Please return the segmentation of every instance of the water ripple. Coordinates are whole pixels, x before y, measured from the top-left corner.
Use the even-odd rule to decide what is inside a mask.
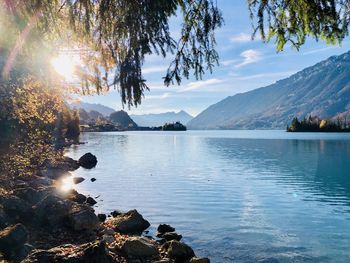
[[[208,256],[215,262],[285,262],[349,262],[350,254],[348,247],[350,240],[350,134],[289,134],[279,131],[230,131],[180,133],[144,132],[109,133],[87,133],[82,136],[82,140],[89,143],[71,149],[67,154],[76,158],[89,151],[97,155],[99,161],[97,168],[90,170],[79,169],[75,172],[80,176],[98,178],[93,184],[88,179],[79,185],[79,191],[95,196],[100,195],[97,210],[107,212],[116,209],[127,210],[136,207],[152,224],[150,230],[154,234],[158,223],[169,223],[175,226],[178,232],[184,235],[184,241],[193,246],[199,255]]]

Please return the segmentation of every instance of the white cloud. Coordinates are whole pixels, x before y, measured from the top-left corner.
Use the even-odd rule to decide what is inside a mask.
[[[243,59],[243,61],[235,66],[235,68],[239,68],[246,65],[258,62],[259,61],[262,59],[262,54],[260,51],[251,49],[250,49],[243,51],[240,55]]]
[[[171,93],[167,92],[159,95],[145,95],[145,99],[153,100],[157,100],[164,99],[171,97]]]
[[[180,92],[189,91],[191,91],[206,87],[221,83],[224,81],[219,79],[213,78],[212,79],[197,81],[188,83],[185,87],[185,88],[180,90]]]
[[[231,37],[229,38],[231,39],[229,39],[231,43],[244,43],[251,42],[251,41],[260,39],[261,38],[257,36],[252,39],[252,35],[250,34],[245,33],[241,33],[236,35],[235,35]]]
[[[142,69],[143,74],[160,73],[164,73],[164,76],[168,67],[166,66],[154,66],[152,67],[147,67]]]

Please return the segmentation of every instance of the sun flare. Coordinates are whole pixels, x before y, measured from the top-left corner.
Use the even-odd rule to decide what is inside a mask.
[[[79,59],[74,56],[75,55],[61,53],[56,57],[51,60],[51,64],[54,70],[60,75],[65,78],[65,80],[69,81],[73,81],[75,79],[76,75],[76,70],[79,64]]]
[[[73,189],[75,185],[72,177],[71,176],[67,176],[60,180],[59,185],[59,189],[63,192],[67,192]]]

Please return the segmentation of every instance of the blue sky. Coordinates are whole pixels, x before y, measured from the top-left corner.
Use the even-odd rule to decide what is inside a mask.
[[[218,4],[223,13],[225,25],[217,31],[217,48],[220,58],[220,66],[215,68],[213,74],[206,73],[202,80],[197,81],[193,78],[183,81],[180,86],[176,85],[168,87],[164,87],[162,79],[171,60],[171,56],[165,59],[154,55],[147,57],[143,69],[143,73],[151,90],[146,93],[141,105],[131,109],[123,108],[131,114],[158,113],[168,111],[177,111],[184,110],[195,116],[209,106],[227,97],[271,84],[333,55],[338,55],[348,51],[350,47],[350,42],[347,38],[340,46],[327,45],[323,42],[317,42],[310,38],[303,47],[298,51],[287,45],[284,51],[277,53],[273,43],[263,43],[260,39],[251,40],[252,29],[246,0],[218,0]],[[81,97],[83,101],[93,103],[100,103],[118,110],[122,109],[121,101],[118,92],[114,90],[105,95]],[[172,19],[171,23],[173,35],[178,37],[180,26],[180,17]]]

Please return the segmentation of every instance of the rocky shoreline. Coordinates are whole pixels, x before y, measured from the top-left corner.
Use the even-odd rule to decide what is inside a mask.
[[[34,262],[46,263],[53,262],[65,262],[74,263],[87,262],[95,263],[124,262],[139,263],[144,262],[165,263],[176,262],[205,263],[210,262],[208,258],[197,258],[192,248],[181,241],[182,236],[175,232],[175,228],[165,224],[159,225],[157,237],[143,236],[144,232],[151,225],[137,210],[131,210],[125,213],[115,211],[108,215],[104,214],[96,214],[93,207],[96,202],[92,197],[88,197],[74,190],[60,191],[59,188],[63,178],[70,176],[69,172],[77,169],[81,166],[87,169],[94,167],[97,163],[96,157],[89,153],[83,156],[77,161],[67,157],[53,163],[49,162],[35,175],[26,177],[1,179],[0,194],[0,262],[21,262],[25,263]],[[79,183],[85,179],[84,178],[73,178],[74,183]]]

